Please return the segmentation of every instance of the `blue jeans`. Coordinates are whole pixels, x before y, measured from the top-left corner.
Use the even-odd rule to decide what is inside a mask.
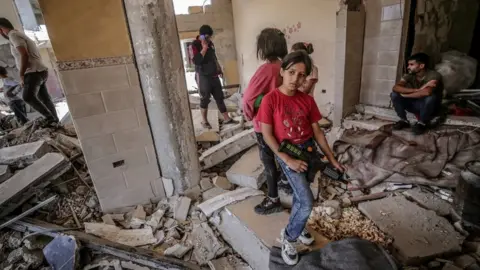
[[[308,172],[300,173],[294,171],[287,166],[286,163],[276,156],[276,158],[283,172],[290,184],[293,190],[293,204],[290,217],[289,222],[286,228],[286,239],[289,241],[296,241],[305,227],[313,207],[313,195],[311,191],[309,179],[307,179]],[[308,170],[315,170],[315,163],[320,160],[320,154],[315,150],[315,154],[318,154],[318,157],[312,158],[308,165]],[[311,139],[304,144],[296,145],[302,149],[307,149],[307,147],[311,147],[317,149],[314,141]]]
[[[420,98],[408,98],[402,97],[398,92],[391,92],[391,99],[396,112],[399,117],[404,120],[408,120],[407,119],[406,111],[410,112],[414,114],[419,115],[419,121],[425,124],[429,122],[440,112],[441,104],[441,97],[434,94],[426,97]]]

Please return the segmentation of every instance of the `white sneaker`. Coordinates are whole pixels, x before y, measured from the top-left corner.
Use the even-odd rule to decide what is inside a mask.
[[[301,243],[308,246],[314,243],[314,237],[310,234],[306,228],[305,228],[301,234],[298,239]]]
[[[298,253],[295,244],[295,242],[289,242],[285,237],[285,230],[284,228],[281,232],[282,251],[281,252],[282,258],[286,264],[292,266],[297,264],[298,262]]]

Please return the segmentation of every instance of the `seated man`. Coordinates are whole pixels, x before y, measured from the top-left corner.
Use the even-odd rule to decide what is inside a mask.
[[[418,53],[411,56],[408,61],[408,74],[404,75],[400,81],[393,87],[393,91],[391,95],[393,105],[397,114],[402,119],[394,125],[394,130],[399,130],[410,127],[410,123],[408,122],[406,113],[407,111],[417,115],[418,121],[413,127],[413,133],[417,135],[423,134],[427,130],[427,126],[432,119],[440,113],[443,88],[442,75],[434,70],[427,69],[429,57],[423,53]]]

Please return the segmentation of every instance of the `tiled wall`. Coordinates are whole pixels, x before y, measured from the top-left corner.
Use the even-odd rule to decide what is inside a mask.
[[[360,101],[361,103],[385,107],[390,105],[390,95],[397,76],[397,68],[399,57],[404,11],[404,0],[370,0],[366,2],[366,20],[363,59],[361,90]]]
[[[116,58],[93,59],[69,62],[60,62],[59,67],[70,111],[80,140],[93,182],[103,210],[108,211],[118,208],[147,202],[164,196],[163,186],[160,176],[151,135],[148,124],[137,72],[131,57],[118,57]]]

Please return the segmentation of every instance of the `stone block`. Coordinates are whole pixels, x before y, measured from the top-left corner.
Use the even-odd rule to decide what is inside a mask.
[[[88,168],[90,173],[94,180],[94,182],[98,179],[109,176],[113,173],[118,172],[122,172],[138,167],[148,164],[148,158],[145,149],[141,148],[142,149],[134,149],[117,153],[112,155],[100,158],[92,161],[92,160],[87,159]]]
[[[116,146],[116,148],[119,152],[136,148],[142,148],[149,145],[152,145],[153,143],[150,131],[148,127],[141,127],[139,128],[133,129],[120,131],[113,134],[114,141]]]
[[[113,138],[111,134],[81,140],[82,149],[84,154],[87,159],[92,160],[111,155],[117,152]]]
[[[203,169],[207,169],[212,167],[220,163],[226,159],[252,146],[256,143],[256,138],[255,133],[253,129],[249,129],[242,132],[222,142],[207,150],[201,155],[200,159],[200,163]]]
[[[129,109],[134,108],[138,106],[143,106],[143,99],[141,91],[140,86],[132,86],[132,87],[119,90],[103,91],[102,93],[105,107],[108,112]]]
[[[263,174],[264,170],[264,166],[260,159],[259,154],[259,149],[257,145],[249,150],[236,162],[232,166],[226,173],[227,177],[230,182],[239,186],[252,188],[259,189],[263,184],[266,180]]]
[[[100,92],[109,89],[129,88],[129,81],[125,65],[115,65],[112,66],[93,68],[64,71],[61,71],[62,82],[64,83],[64,88],[68,97],[69,95],[76,94]]]
[[[424,262],[439,257],[453,253],[460,252],[464,237],[455,230],[448,220],[442,217],[438,216],[432,211],[424,209],[409,201],[404,196],[396,196],[379,200],[361,203],[359,205],[359,210],[369,218],[384,232],[394,238],[393,246],[398,254],[398,258],[405,264],[415,264]]]
[[[150,163],[145,165],[130,169],[125,171],[124,174],[127,185],[127,187],[132,187],[136,185],[149,185],[151,181],[152,181],[160,177],[159,169],[157,163]]]
[[[187,197],[180,197],[177,201],[175,205],[174,214],[174,218],[179,221],[182,222],[186,221],[187,216],[189,212],[191,201],[191,199]]]
[[[238,203],[227,206],[220,212],[221,222],[216,225],[224,240],[228,242],[236,252],[238,252],[245,261],[254,269],[262,270],[269,269],[269,256],[271,247],[281,245],[278,241],[282,229],[288,224],[289,214],[282,212],[269,215],[259,215],[254,212],[254,206],[258,204],[263,200],[264,196],[255,196],[242,201]],[[311,247],[313,250],[321,248],[328,243],[328,239],[319,234],[314,231],[309,229],[315,240],[315,244]]]
[[[49,152],[50,148],[46,142],[42,140],[34,142],[23,144],[18,145],[10,147],[5,147],[0,149],[0,164],[7,165],[26,162],[25,163],[29,164],[40,158]]]
[[[90,93],[86,94],[75,95],[69,96],[68,103],[68,108],[73,118],[75,119],[83,117],[101,114],[105,113],[105,108],[103,102],[101,93]]]
[[[0,165],[0,183],[2,183],[4,182],[12,176],[12,174],[8,165]]]
[[[214,187],[213,186],[213,185],[210,179],[211,178],[202,178],[202,180],[200,182],[201,189],[204,191],[208,190]]]
[[[213,183],[216,187],[221,188],[225,190],[229,190],[233,189],[233,186],[228,179],[222,176],[217,176],[213,179]]]
[[[449,203],[436,196],[430,192],[423,191],[419,188],[414,188],[416,189],[408,190],[403,192],[404,195],[417,203],[424,208],[435,211],[438,215],[442,216],[446,216],[450,214],[450,209],[453,207]]]
[[[220,141],[219,131],[220,131],[219,125],[219,121],[218,110],[209,110],[207,115],[208,121],[212,127],[211,129],[207,129],[203,128],[202,123],[203,119],[201,115],[201,110],[192,110],[192,121],[193,121],[195,137],[197,142],[201,142]]]

